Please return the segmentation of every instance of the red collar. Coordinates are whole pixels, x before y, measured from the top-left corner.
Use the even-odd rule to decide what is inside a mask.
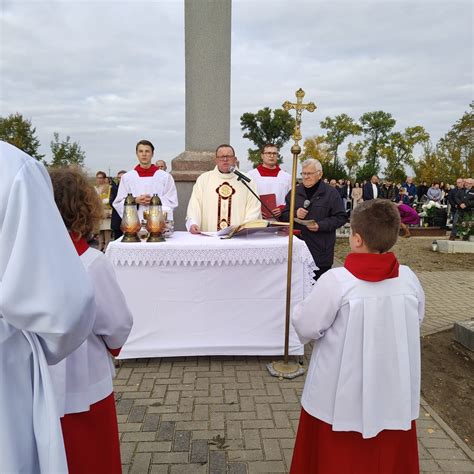
[[[345,260],[344,267],[357,278],[365,281],[376,282],[398,277],[399,273],[399,264],[396,257],[392,252],[382,254],[362,253],[350,253]]]
[[[152,177],[158,169],[156,166],[152,164],[149,168],[146,169],[138,165],[134,168],[137,172],[140,177]]]
[[[257,169],[260,175],[264,177],[275,177],[279,174],[280,170],[281,170],[279,166],[277,165],[275,169],[270,169],[265,167],[261,164],[257,166]]]
[[[72,241],[79,256],[81,256],[89,247],[89,246],[85,238],[80,238],[78,234],[73,233],[69,233]]]

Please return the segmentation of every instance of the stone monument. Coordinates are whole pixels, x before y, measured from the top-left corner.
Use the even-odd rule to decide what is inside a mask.
[[[177,186],[179,206],[174,214],[175,228],[184,231],[184,223],[187,206],[194,182],[200,174],[213,168],[216,147],[222,143],[230,143],[230,89],[231,67],[231,0],[207,0],[203,1],[185,0],[185,151],[172,160],[172,174]]]

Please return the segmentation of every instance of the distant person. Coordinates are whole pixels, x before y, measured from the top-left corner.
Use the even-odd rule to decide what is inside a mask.
[[[363,191],[358,182],[356,182],[353,188],[351,193],[352,203],[352,208],[355,209],[359,204],[363,202]]]
[[[370,181],[365,184],[363,188],[363,200],[366,201],[379,198],[380,196],[380,190],[379,183],[378,185],[379,180],[378,176],[374,175],[373,174]]]
[[[198,234],[202,231],[211,232],[221,230],[231,225],[237,226],[241,224],[261,217],[261,207],[259,201],[246,187],[243,183],[237,180],[237,175],[230,171],[236,166],[236,159],[235,152],[232,146],[225,144],[217,146],[215,158],[216,165],[214,169],[204,173],[199,176],[194,186],[187,210],[186,219],[186,229],[193,234]],[[248,185],[257,193],[255,184],[252,180]]]
[[[418,202],[421,202],[424,197],[425,199],[429,188],[426,181],[423,181],[422,184],[417,187],[417,189],[416,193]]]
[[[464,178],[457,178],[455,188],[451,189],[448,195],[448,201],[450,205],[451,209],[451,216],[452,228],[450,234],[449,240],[455,240],[457,235],[457,228],[459,216],[460,212],[458,207],[464,195]]]
[[[96,317],[92,332],[81,346],[59,363],[50,368],[59,408],[69,470],[70,474],[81,473],[121,473],[120,447],[112,381],[115,374],[110,355],[117,356],[126,340],[132,327],[132,316],[117,281],[112,264],[101,252],[88,246],[87,237],[94,232],[100,222],[102,206],[87,178],[80,169],[62,168],[53,168],[50,172],[56,204],[76,250],[95,287]]]
[[[320,278],[307,298],[294,309],[292,323],[302,343],[316,341],[308,370],[301,401],[302,407],[290,473],[294,474],[319,473],[368,473],[419,474],[416,421],[419,416],[420,396],[420,328],[425,308],[425,295],[418,279],[407,266],[399,265],[396,257],[390,250],[397,241],[400,219],[396,207],[388,200],[376,199],[361,204],[352,212],[350,242],[351,252],[346,258],[344,266],[330,270]]]
[[[399,191],[398,195],[395,200],[396,203],[400,202],[406,205],[411,205],[411,202],[406,189],[403,187],[401,187]]]
[[[427,193],[427,199],[438,203],[441,201],[442,197],[442,192],[440,188],[440,184],[438,182],[434,182],[428,190]]]
[[[278,165],[279,150],[274,144],[266,144],[262,149],[260,156],[262,161],[257,167],[246,173],[256,184],[258,193],[261,196],[270,195],[274,194],[276,207],[271,209],[272,213],[271,216],[266,208],[262,206],[262,214],[264,218],[279,218],[285,206],[285,198],[291,187],[292,178],[290,174],[283,170]]]
[[[474,178],[468,178],[464,180],[464,188],[463,192],[459,192],[457,196],[459,202],[458,209],[459,211],[458,224],[462,225],[463,221],[470,217],[472,218],[472,215],[474,211]]]
[[[117,239],[121,237],[123,233],[121,229],[121,216],[117,212],[113,206],[113,203],[116,198],[121,178],[127,172],[124,170],[120,170],[117,174],[116,178],[111,181],[111,189],[109,202],[111,206],[112,210],[111,223],[111,228],[113,235],[113,239]]]
[[[112,209],[110,205],[110,200],[111,186],[104,171],[100,171],[96,173],[96,182],[95,189],[101,201],[103,210],[103,216],[100,222],[99,233],[98,235],[99,239],[99,250],[104,252],[111,239],[111,223]]]
[[[139,164],[132,170],[122,176],[116,198],[112,204],[121,218],[123,216],[124,206],[124,201],[129,193],[133,195],[138,206],[139,219],[143,219],[143,212],[148,209],[153,194],[157,194],[162,202],[163,211],[167,212],[169,220],[173,220],[172,217],[173,211],[178,205],[178,200],[176,187],[172,176],[168,173],[157,168],[152,162],[154,151],[154,146],[149,140],[141,140],[136,145],[136,153]]]
[[[380,198],[387,199],[391,201],[396,201],[397,193],[396,187],[393,184],[390,180],[385,180],[380,189]]]
[[[417,195],[417,190],[416,186],[413,181],[413,177],[411,176],[407,176],[406,182],[401,185],[406,189],[410,204],[413,204]]]
[[[314,159],[307,159],[302,164],[302,184],[296,186],[295,195],[295,217],[304,220],[312,220],[316,222],[306,225],[295,223],[295,229],[301,230],[301,239],[305,241],[318,269],[315,273],[315,280],[331,268],[334,260],[334,251],[336,239],[336,230],[347,222],[347,215],[344,209],[342,200],[337,190],[321,180],[323,172],[321,163]],[[286,205],[281,217],[284,221],[288,221],[290,217],[290,192],[286,197]]]
[[[337,190],[338,189],[337,182],[335,179],[331,179],[329,182],[329,185]]]
[[[396,203],[398,211],[400,215],[400,227],[403,231],[403,237],[412,237],[408,227],[409,225],[413,225],[418,226],[420,223],[420,217],[415,209],[411,206],[400,201],[400,202]]]
[[[159,170],[166,171],[167,171],[167,165],[165,161],[163,160],[157,160],[156,162],[156,166]]]
[[[0,390],[0,473],[64,473],[68,470],[59,416],[53,387],[49,373],[48,364],[56,364],[81,345],[91,332],[95,317],[94,293],[90,280],[76,252],[55,204],[49,176],[42,164],[8,143],[0,142],[0,359],[1,367]]]

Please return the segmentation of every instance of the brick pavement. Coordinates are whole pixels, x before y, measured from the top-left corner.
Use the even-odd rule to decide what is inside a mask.
[[[124,473],[211,474],[225,473],[239,474],[288,472],[300,410],[299,402],[305,378],[280,381],[268,374],[265,365],[272,358],[258,357],[185,357],[177,358],[132,360],[123,362],[114,383],[116,396]],[[421,471],[425,473],[474,472],[474,455],[426,403],[422,401],[418,430]],[[472,314],[472,290],[474,286],[474,274],[466,272],[419,272],[427,297],[427,313],[422,329],[423,334],[444,328],[457,318],[464,319],[466,314]]]

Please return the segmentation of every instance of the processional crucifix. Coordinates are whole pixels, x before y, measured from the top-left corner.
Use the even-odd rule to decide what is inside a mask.
[[[302,138],[300,126],[301,126],[301,115],[304,110],[312,112],[316,109],[316,105],[312,102],[305,104],[302,103],[305,93],[301,88],[296,91],[297,103],[286,101],[282,104],[283,109],[287,111],[294,109],[296,112],[296,118],[293,136],[294,143],[291,148],[291,153],[293,154],[292,183],[290,198],[289,235],[288,248],[287,288],[286,295],[285,334],[284,353],[284,357],[283,361],[276,361],[268,364],[267,367],[270,373],[281,378],[293,378],[304,373],[302,368],[297,362],[289,362],[289,338],[290,320],[291,298],[292,261],[293,245],[294,214],[295,206],[295,197],[296,179],[298,156],[301,152],[301,148],[298,143]]]

